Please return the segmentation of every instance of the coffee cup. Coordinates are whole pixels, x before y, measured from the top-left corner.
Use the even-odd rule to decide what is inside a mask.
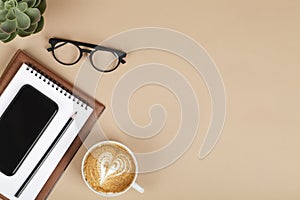
[[[103,141],[96,144],[89,149],[83,157],[81,169],[83,178],[85,182],[89,189],[101,196],[108,197],[114,196],[118,196],[125,193],[131,188],[132,188],[143,194],[144,189],[135,182],[138,174],[138,167],[136,158],[131,150],[123,144],[115,141]]]

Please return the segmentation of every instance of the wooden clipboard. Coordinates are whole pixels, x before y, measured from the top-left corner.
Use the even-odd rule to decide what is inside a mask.
[[[31,57],[21,50],[18,50],[13,57],[9,63],[7,67],[0,78],[0,95],[1,95],[14,76],[22,65],[24,63],[31,65],[53,80],[58,83],[66,89],[73,92],[73,94],[86,102],[91,106],[93,106],[93,112],[88,119],[85,124],[64,155],[41,190],[36,198],[37,200],[41,200],[46,199],[51,190],[62,174],[78,150],[82,144],[83,141],[87,136],[95,123],[105,108],[105,106],[99,102],[76,87],[72,84],[53,72],[48,69]],[[4,196],[0,192],[0,198],[7,200],[9,199]]]

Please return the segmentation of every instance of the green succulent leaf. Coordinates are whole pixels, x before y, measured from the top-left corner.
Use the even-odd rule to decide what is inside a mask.
[[[6,16],[8,12],[7,10],[0,10],[0,23],[5,21],[6,20]]]
[[[4,3],[4,7],[7,11],[8,10],[15,7],[15,3],[14,0],[9,0]]]
[[[22,2],[17,5],[17,9],[22,12],[25,12],[27,10],[28,6],[29,5],[25,2]]]
[[[41,0],[40,4],[36,7],[40,10],[40,11],[42,15],[45,11],[47,6],[46,0]]]
[[[8,39],[10,36],[10,34],[2,32],[1,30],[0,32],[0,40],[2,41]]]
[[[36,4],[36,0],[23,0],[20,2],[26,2],[27,3],[29,8],[35,7],[33,6]]]
[[[5,43],[12,41],[17,35],[17,33],[15,32],[11,34],[10,35],[7,39],[1,40]]]
[[[43,15],[38,23],[37,27],[34,32],[34,34],[39,32],[43,29],[44,25],[44,18]]]
[[[0,1],[0,9],[3,10],[4,8],[4,2],[1,0]]]
[[[23,30],[29,28],[30,24],[30,20],[29,16],[28,16],[24,13],[18,11],[16,12],[17,28],[18,28]]]
[[[28,32],[33,33],[36,29],[38,27],[38,23],[34,23],[36,24],[33,24],[27,29],[23,31]]]
[[[6,17],[6,19],[11,20],[17,19],[16,18],[15,14],[13,10],[14,9],[10,9],[7,14]]]
[[[29,32],[23,30],[19,30],[17,31],[19,36],[22,37],[26,37],[32,34],[33,33]]]
[[[9,34],[15,32],[16,30],[16,20],[7,20],[1,24],[0,27],[2,31]]]
[[[26,12],[25,13],[29,16],[31,23],[32,24],[36,23],[40,20],[41,16],[40,11],[36,8],[28,8]]]
[[[34,6],[35,7],[39,6],[39,5],[41,2],[41,0],[36,0],[36,2]]]

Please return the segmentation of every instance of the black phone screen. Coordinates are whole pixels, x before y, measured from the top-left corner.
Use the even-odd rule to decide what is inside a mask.
[[[58,110],[58,106],[55,102],[30,85],[24,85],[18,92],[3,114],[0,118],[0,171],[4,174],[8,176],[14,175],[39,138],[42,134],[57,112]]]

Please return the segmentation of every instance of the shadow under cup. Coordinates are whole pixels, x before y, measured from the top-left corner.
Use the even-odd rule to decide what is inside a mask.
[[[112,141],[103,141],[92,146],[86,153],[83,159],[82,164],[82,175],[85,182],[88,187],[94,192],[102,196],[108,197],[109,196],[117,196],[122,194],[128,191],[135,183],[137,176],[138,168],[136,159],[131,150],[122,144],[118,142]]]

